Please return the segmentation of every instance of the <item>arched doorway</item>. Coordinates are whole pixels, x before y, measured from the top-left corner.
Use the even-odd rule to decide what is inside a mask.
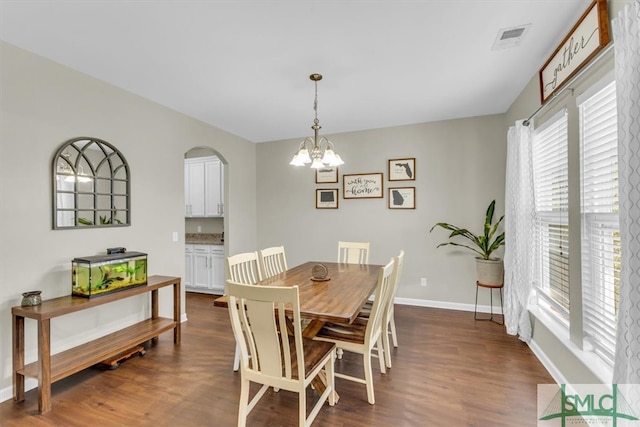
[[[225,178],[226,162],[220,153],[208,147],[194,147],[186,152],[184,156],[185,170],[185,269],[184,286],[186,291],[213,294],[224,294],[225,260],[227,241],[225,234],[225,224],[227,192],[228,186]]]

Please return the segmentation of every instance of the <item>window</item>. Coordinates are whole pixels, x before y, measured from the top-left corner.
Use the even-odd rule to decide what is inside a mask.
[[[581,190],[582,248],[582,291],[585,341],[593,346],[595,352],[612,366],[615,349],[615,338],[619,292],[621,249],[618,207],[618,175],[617,122],[615,84],[610,77],[597,84],[578,98],[580,116]]]
[[[568,162],[567,113],[564,109],[534,131],[532,150],[534,185],[536,233],[534,239],[536,254],[536,277],[538,306],[567,323],[570,309],[568,261],[569,254],[568,235]]]

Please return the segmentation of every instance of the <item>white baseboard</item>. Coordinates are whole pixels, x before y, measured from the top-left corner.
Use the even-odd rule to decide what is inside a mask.
[[[9,386],[0,390],[0,402],[4,402],[9,400],[13,398],[13,387]],[[38,384],[37,380],[32,378],[25,378],[25,391],[28,391],[32,389],[37,388]]]
[[[394,300],[395,304],[413,306],[437,308],[462,311],[474,312],[476,306],[472,304],[455,303],[443,301],[429,300],[406,298],[402,298],[396,297]],[[478,305],[477,312],[482,313],[491,313],[491,307],[488,305]],[[499,306],[494,306],[493,309],[494,314],[501,314],[501,310]]]
[[[535,341],[531,340],[528,344],[529,347],[538,359],[553,378],[557,384],[567,384],[568,381],[557,367],[548,357],[537,344]]]

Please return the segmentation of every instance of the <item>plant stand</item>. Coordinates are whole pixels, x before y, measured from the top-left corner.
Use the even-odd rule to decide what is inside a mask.
[[[504,325],[504,316],[503,297],[502,292],[504,285],[502,284],[488,284],[477,281],[475,305],[474,314],[474,320],[488,321],[492,321],[497,324]],[[490,293],[490,318],[479,318],[477,315],[477,311],[478,291],[480,287],[489,289]],[[498,320],[494,320],[493,305],[493,290],[499,290],[501,306],[502,323],[497,321]]]

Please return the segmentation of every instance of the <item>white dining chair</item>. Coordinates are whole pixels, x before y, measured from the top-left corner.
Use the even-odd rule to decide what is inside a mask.
[[[352,242],[338,241],[338,263],[363,264],[369,264],[369,254],[370,242]]]
[[[394,266],[394,270],[392,274],[392,287],[390,292],[390,296],[387,302],[387,308],[385,313],[385,317],[383,321],[383,329],[386,333],[383,332],[383,342],[385,353],[385,361],[386,367],[390,368],[392,367],[391,356],[391,349],[389,339],[389,335],[391,335],[393,347],[398,348],[397,334],[394,316],[394,301],[403,267],[405,253],[402,249],[398,256],[394,257],[395,262]],[[373,303],[369,300],[362,309],[358,316],[358,320],[364,319],[366,321],[369,317]]]
[[[228,276],[231,281],[247,285],[255,285],[258,281],[263,280],[259,266],[259,258],[257,252],[246,252],[227,257],[227,262]],[[239,371],[240,359],[239,347],[237,343],[234,356],[233,371]]]
[[[263,278],[268,278],[281,273],[287,270],[287,265],[286,261],[285,250],[283,246],[276,247],[271,247],[260,250],[259,253],[260,264],[262,269]]]
[[[365,384],[367,389],[367,399],[370,404],[374,404],[375,400],[371,360],[374,355],[378,356],[381,374],[385,372],[384,346],[382,340],[384,315],[392,285],[392,275],[395,262],[393,258],[388,264],[380,268],[375,294],[375,298],[370,315],[366,322],[349,324],[326,323],[313,339],[335,343],[338,349],[361,354],[363,358],[364,370],[364,379],[339,372],[335,372],[335,376],[341,378],[360,383]]]
[[[392,338],[393,347],[397,348],[398,346],[397,335],[394,317],[394,301],[403,267],[405,253],[402,249],[397,257],[395,257],[394,270],[392,274],[392,283],[389,297],[387,300],[387,307],[385,311],[383,322],[383,342],[385,357],[385,363],[388,368],[392,368],[391,355],[391,349],[389,339],[390,334]]]
[[[277,391],[284,390],[298,393],[299,408],[298,426],[310,426],[327,399],[331,407],[335,404],[334,376],[335,344],[303,338],[300,314],[299,293],[298,286],[288,287],[252,286],[227,281],[228,305],[233,332],[240,345],[241,363],[241,387],[237,426],[245,426],[247,416],[270,387]],[[309,385],[323,371],[326,386],[307,418],[306,409],[306,392]],[[261,388],[249,399],[251,382],[260,384]],[[283,335],[278,331],[289,331],[289,335]]]

